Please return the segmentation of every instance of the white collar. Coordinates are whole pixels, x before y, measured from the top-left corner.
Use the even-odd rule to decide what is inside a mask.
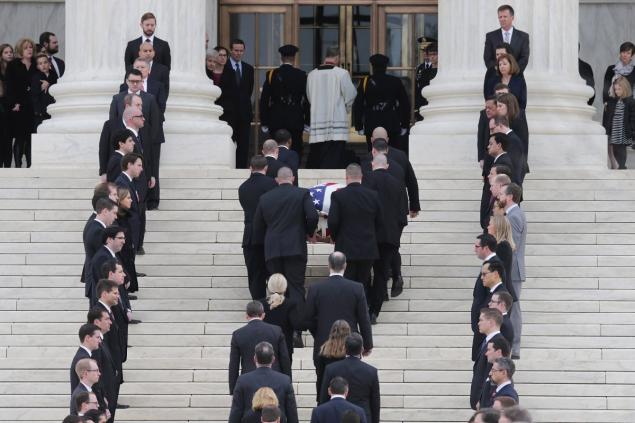
[[[508,312],[506,312],[501,314],[504,316],[508,315]]]
[[[489,261],[492,257],[496,256],[496,254],[497,253],[493,252],[484,259],[483,262],[485,262]]]
[[[493,332],[490,334],[486,336],[486,343],[490,341],[494,336],[501,333],[499,329],[498,331]]]
[[[94,221],[98,222],[100,224],[105,228],[107,227],[105,223],[98,219],[100,218],[96,217],[95,217]]]
[[[513,26],[507,31],[505,31],[501,26],[501,33],[503,37],[503,41],[504,39],[504,35],[506,32],[509,33],[510,38],[510,42],[513,35],[514,28]]]
[[[229,58],[232,65],[232,68],[235,69],[237,64],[242,71],[242,61],[240,61],[238,62],[233,59],[234,58],[230,56],[230,58]]]
[[[138,131],[133,128],[132,128],[127,125],[126,125],[125,121],[122,120],[125,128],[131,131],[136,136],[134,137],[138,137]]]
[[[504,133],[507,135],[512,132],[512,129],[510,128],[508,128],[507,132]]]
[[[100,300],[97,301],[102,304],[107,310],[109,313],[110,315],[111,311],[111,308],[106,304]]]
[[[339,273],[337,272],[331,272],[329,275],[329,277],[335,276],[339,276],[343,277],[344,276],[344,272]]]
[[[88,392],[92,392],[92,387],[85,384],[81,381],[79,382],[86,388]]]
[[[503,384],[498,385],[496,389],[496,392],[498,392],[504,387],[512,384],[511,380],[506,380],[508,381],[501,383]]]
[[[92,351],[87,348],[84,346],[80,344],[80,348],[84,349],[84,350],[88,353],[89,357],[92,357]]]
[[[114,151],[118,153],[122,156],[123,156],[126,154],[124,153],[123,152],[119,150],[116,150]]]
[[[499,285],[502,285],[502,281],[501,281],[491,288],[490,289],[490,293],[493,293]]]
[[[279,145],[278,148],[283,148],[289,150],[289,149],[290,148],[285,145]]]
[[[128,178],[131,183],[133,179],[134,178],[131,178],[125,171],[121,172]]]
[[[152,45],[154,42],[154,33],[153,35],[148,37],[143,32],[141,37],[142,39],[142,43],[147,42],[145,41],[149,39]]]
[[[106,245],[104,245],[105,249],[106,247],[107,249],[111,254],[114,259],[116,256],[116,254]]]
[[[494,163],[495,163],[497,159],[506,153],[507,152],[503,152],[501,153],[494,158]]]
[[[346,397],[344,395],[334,394],[332,395],[331,395],[330,399],[332,400],[336,398],[340,398],[346,400]]]
[[[267,155],[264,157],[270,157],[274,159],[274,160],[278,160],[276,159],[278,158],[272,155]]]
[[[513,204],[505,210],[506,215],[509,211],[516,207],[519,207],[518,204],[515,203]]]

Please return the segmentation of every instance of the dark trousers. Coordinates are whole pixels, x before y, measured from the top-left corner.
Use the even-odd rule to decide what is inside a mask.
[[[483,186],[480,207],[480,223],[481,227],[485,230],[489,223],[490,211],[491,213],[490,205],[491,195],[490,188],[490,184],[486,181]]]
[[[340,169],[344,167],[346,147],[346,141],[325,141],[327,142],[311,143],[309,154],[307,161],[307,168],[322,169]]]
[[[13,152],[15,164],[16,168],[22,167],[22,157],[26,155],[26,163],[27,167],[31,167],[31,134],[16,136],[15,141],[13,148]]]
[[[147,206],[145,202],[145,201],[139,203],[140,209],[140,225],[139,240],[138,245],[136,245],[137,250],[141,247],[143,247],[144,240],[146,229],[146,214]]]
[[[618,169],[626,169],[627,151],[627,145],[625,144],[614,144],[612,145],[613,149],[613,153],[616,160],[618,164]]]
[[[396,250],[392,256],[390,264],[392,276],[393,286],[394,286],[396,282],[402,275],[401,271],[402,261],[401,257],[398,246]],[[400,229],[400,239],[403,232],[403,226]]]
[[[251,246],[243,246],[243,253],[248,275],[248,287],[253,300],[261,299],[266,296],[266,282],[268,275],[264,254],[264,247],[261,245],[255,245]]]
[[[362,283],[364,287],[367,302],[369,305],[371,301],[370,282],[371,269],[373,265],[374,260],[347,260],[347,263],[344,275],[345,278]]]
[[[287,293],[289,297],[295,299],[296,302],[301,305],[305,303],[305,276],[307,260],[307,256],[299,256],[278,257],[267,260],[266,265],[269,274],[280,273],[284,275],[288,284]]]
[[[159,176],[161,148],[161,143],[158,143],[153,146],[153,158],[152,156],[153,163],[156,163],[156,167],[157,171],[155,177],[155,188],[148,190],[148,195],[147,202],[148,208],[153,209],[158,207],[160,198],[160,180]]]
[[[233,124],[232,125],[233,133],[232,138],[236,146],[236,168],[244,169],[248,167],[249,157],[248,158],[249,152],[250,137],[251,127],[250,122],[238,122]]]
[[[12,144],[13,136],[10,129],[9,113],[1,109],[3,106],[8,107],[3,101],[0,105],[0,168],[7,168],[11,167],[12,159]],[[1,101],[5,99],[0,99]]]
[[[371,297],[369,301],[370,312],[378,316],[382,307],[387,289],[387,281],[390,275],[391,265],[393,259],[398,253],[398,247],[393,245],[381,243],[379,246],[379,253],[380,257],[373,264],[373,284],[371,290]],[[396,282],[393,278],[393,284]]]

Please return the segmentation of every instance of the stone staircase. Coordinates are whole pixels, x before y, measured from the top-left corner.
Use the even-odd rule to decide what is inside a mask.
[[[528,277],[523,291],[524,337],[516,381],[522,404],[532,410],[536,422],[635,422],[635,230],[635,171],[597,172],[574,170],[534,172],[525,183],[525,209],[529,223],[527,255]],[[243,324],[243,307],[249,298],[241,249],[242,213],[237,198],[237,187],[247,176],[246,170],[168,170],[163,171],[161,211],[149,212],[145,256],[138,257],[138,270],[147,273],[133,307],[142,324],[130,327],[130,348],[121,400],[132,408],[118,411],[118,422],[226,422],[231,399],[227,394],[227,366],[231,331]],[[77,329],[85,318],[87,305],[79,279],[83,257],[81,230],[90,211],[90,199],[96,179],[92,170],[40,170],[4,169],[0,181],[0,422],[60,422],[68,412],[69,393],[68,369],[77,345]],[[469,312],[472,288],[479,266],[472,247],[478,231],[478,207],[481,185],[476,170],[418,170],[423,210],[403,233],[403,270],[407,288],[402,296],[387,303],[374,330],[376,347],[368,361],[380,369],[382,400],[382,422],[466,422],[470,415],[468,396],[471,374]],[[294,381],[301,421],[308,421],[315,394],[311,347],[294,353]],[[309,245],[309,277],[323,276],[330,245]],[[303,187],[326,181],[342,181],[343,171],[302,171],[300,175]]]

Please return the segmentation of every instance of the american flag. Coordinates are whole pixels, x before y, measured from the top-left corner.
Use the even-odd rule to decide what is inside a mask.
[[[327,182],[308,188],[313,201],[314,206],[318,212],[323,215],[328,215],[329,210],[330,206],[330,197],[333,192],[343,187],[340,184],[332,182]]]

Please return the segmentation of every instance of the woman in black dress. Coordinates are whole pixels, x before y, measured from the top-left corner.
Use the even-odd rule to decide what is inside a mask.
[[[279,326],[284,334],[290,360],[292,364],[293,348],[293,333],[295,328],[299,326],[299,311],[296,302],[290,298],[284,297],[287,290],[287,281],[283,274],[277,273],[270,276],[267,282],[267,290],[269,294],[266,298],[259,300],[263,304],[265,315],[264,322]]]
[[[316,372],[317,376],[316,383],[317,401],[319,404],[319,396],[323,380],[324,371],[327,365],[345,358],[346,354],[345,343],[346,337],[351,334],[350,326],[346,320],[336,320],[332,326],[327,340],[320,348],[316,363]]]
[[[262,409],[267,406],[278,406],[279,402],[275,393],[270,387],[260,387],[255,393],[252,399],[252,408],[244,414],[241,420],[241,423],[261,423],[261,419]]]
[[[528,126],[525,111],[519,107],[518,101],[514,95],[510,93],[502,93],[497,96],[497,115],[507,117],[510,127],[522,141],[523,145],[523,152],[525,157],[524,170],[523,174],[529,173],[529,168],[527,163],[528,159],[528,151],[529,139]]]
[[[611,94],[611,88],[613,83],[617,77],[622,76],[627,79],[631,86],[631,91],[635,90],[635,71],[634,73],[635,63],[633,60],[633,56],[635,53],[635,45],[631,42],[625,42],[620,45],[620,52],[618,61],[613,65],[608,66],[604,77],[603,100],[605,106],[608,101]]]
[[[135,248],[131,236],[127,236],[126,241],[120,253],[123,267],[129,282],[129,286],[126,287],[129,293],[138,291],[138,282],[135,261]],[[132,204],[132,200],[130,192],[126,187],[117,187],[118,203],[118,210],[116,224],[117,225],[125,229],[126,233],[130,235],[131,231],[129,217],[129,211]]]
[[[502,261],[504,265],[506,275],[505,282],[505,287],[516,301],[516,297],[511,280],[513,252],[516,248],[513,240],[511,224],[505,215],[494,215],[489,218],[491,219],[487,228],[488,233],[496,238],[497,244],[495,253]]]
[[[22,167],[22,156],[26,156],[27,167],[31,167],[31,135],[34,129],[34,113],[30,93],[32,78],[37,69],[33,60],[33,55],[35,43],[29,39],[22,39],[16,44],[15,53],[15,58],[7,65],[6,81],[8,102],[15,141],[13,152],[16,167]]]
[[[495,89],[496,85],[502,83],[508,86],[510,92],[517,98],[519,105],[522,110],[526,109],[527,95],[527,88],[524,77],[513,55],[504,54],[497,58],[496,73],[493,77],[486,82],[486,88],[485,92],[486,98],[495,94]]]
[[[632,144],[635,137],[635,100],[633,99],[631,86],[628,80],[624,77],[619,77],[614,80],[609,98],[606,104],[603,119],[603,126],[605,127],[608,137],[608,150],[612,168],[622,169],[626,169],[626,164],[627,154],[626,150],[627,146]]]
[[[10,129],[9,108],[6,84],[6,72],[8,65],[13,59],[13,47],[7,43],[0,45],[0,168],[4,167],[6,168],[11,167],[12,157],[12,141],[13,137]]]

